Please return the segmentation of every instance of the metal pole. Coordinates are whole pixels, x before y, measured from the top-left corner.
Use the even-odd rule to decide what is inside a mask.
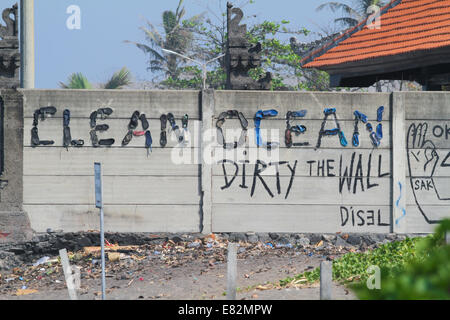
[[[320,267],[320,300],[332,300],[332,262],[328,261],[322,261]]]
[[[227,300],[236,300],[236,290],[237,268],[237,247],[235,243],[229,243],[228,247],[227,270]]]
[[[94,163],[95,179],[95,189],[96,203],[96,207],[100,209],[100,225],[101,257],[102,279],[102,300],[106,300],[106,293],[105,260],[105,254],[104,223],[103,199],[102,177],[101,166],[100,163]]]
[[[100,211],[100,223],[101,243],[101,255],[102,275],[102,300],[106,300],[106,286],[105,265],[105,249],[104,228],[104,218],[103,205]]]
[[[34,0],[21,0],[20,5],[20,43],[21,61],[20,76],[21,88],[30,89],[35,89],[35,55],[34,32]]]

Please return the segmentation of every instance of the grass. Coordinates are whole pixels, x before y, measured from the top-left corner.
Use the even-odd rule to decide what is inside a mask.
[[[333,280],[341,283],[346,284],[356,281],[366,281],[370,275],[367,271],[370,265],[375,265],[379,267],[388,269],[392,272],[398,271],[406,264],[417,258],[417,243],[423,238],[408,238],[402,241],[387,243],[380,246],[379,248],[362,253],[348,253],[340,258],[333,261]],[[280,281],[280,286],[284,287],[290,285],[303,285],[314,284],[320,280],[320,267],[316,269],[299,274],[293,277],[289,277]]]

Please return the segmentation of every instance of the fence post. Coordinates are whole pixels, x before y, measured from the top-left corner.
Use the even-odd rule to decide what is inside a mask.
[[[392,95],[391,120],[392,128],[392,149],[391,154],[392,160],[392,197],[391,201],[392,223],[392,232],[397,233],[406,233],[406,221],[405,217],[406,213],[406,156],[406,137],[405,114],[404,94],[400,92],[394,92]]]
[[[320,300],[332,300],[332,262],[330,261],[322,261],[320,267]]]
[[[201,176],[202,204],[202,228],[201,232],[204,234],[208,234],[212,233],[212,165],[211,163],[213,150],[210,147],[213,135],[212,136],[214,113],[214,91],[210,89],[202,91],[200,107],[201,111],[201,146],[200,150]]]
[[[236,243],[229,243],[228,247],[227,270],[227,300],[236,300],[236,290],[237,268],[237,247]]]

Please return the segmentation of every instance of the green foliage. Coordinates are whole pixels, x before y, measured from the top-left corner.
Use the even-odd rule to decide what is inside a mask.
[[[131,83],[130,76],[130,72],[125,67],[115,73],[114,74],[103,87],[105,89],[119,89],[130,84]]]
[[[372,265],[383,267],[392,272],[398,269],[416,257],[417,244],[420,242],[421,238],[408,238],[402,241],[387,243],[380,246],[379,248],[362,253],[348,253],[338,259],[334,260],[332,266],[333,280],[343,283],[349,283],[359,279],[364,284],[369,276],[367,269]],[[280,285],[286,285],[292,281],[306,279],[308,283],[313,283],[320,280],[320,268],[315,269],[298,275],[293,278],[287,278],[280,281]]]
[[[369,290],[366,285],[362,283],[352,286],[353,289],[360,299],[393,300],[410,300],[437,299],[450,300],[450,245],[445,244],[445,233],[450,231],[450,220],[443,221],[437,229],[435,234],[420,241],[417,245],[417,252],[416,257],[400,267],[391,271],[386,265],[381,270],[381,290]]]
[[[383,7],[387,2],[383,0],[354,0],[354,7],[348,5],[344,3],[338,2],[328,2],[320,5],[316,10],[319,11],[328,8],[333,12],[340,11],[345,15],[339,18],[335,19],[335,23],[341,24],[346,27],[353,27],[357,25],[361,21],[368,17],[368,11],[369,7],[374,6]]]
[[[64,89],[92,89],[92,85],[91,85],[86,77],[81,73],[74,73],[69,76],[67,84],[60,82],[60,87]]]
[[[108,81],[100,86],[101,88],[106,89],[120,89],[130,84],[131,83],[130,74],[129,70],[125,67],[113,74],[113,75]],[[93,89],[92,85],[85,76],[81,73],[73,73],[69,78],[67,84],[60,81],[60,87],[64,89]]]

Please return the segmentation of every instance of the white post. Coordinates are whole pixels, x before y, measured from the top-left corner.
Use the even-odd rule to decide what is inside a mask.
[[[20,11],[20,45],[21,61],[20,76],[21,88],[30,89],[35,89],[35,55],[34,32],[34,0],[21,0]]]
[[[237,247],[235,243],[229,243],[228,247],[227,276],[227,300],[236,300],[236,289],[237,267]]]
[[[332,262],[328,261],[323,261],[321,262],[320,271],[320,299],[323,300],[331,300],[332,298]]]
[[[102,279],[102,300],[106,300],[106,287],[105,264],[105,250],[104,227],[104,222],[103,199],[102,176],[101,167],[100,163],[94,163],[95,173],[95,187],[96,203],[96,207],[100,209],[100,225],[101,257]]]
[[[68,289],[69,295],[71,300],[78,300],[76,289],[78,288],[80,279],[78,278],[79,276],[79,272],[74,278],[74,271],[76,271],[71,268],[69,261],[69,260],[66,248],[59,251],[59,253],[61,258],[61,262],[65,276],[66,281],[66,285]]]

